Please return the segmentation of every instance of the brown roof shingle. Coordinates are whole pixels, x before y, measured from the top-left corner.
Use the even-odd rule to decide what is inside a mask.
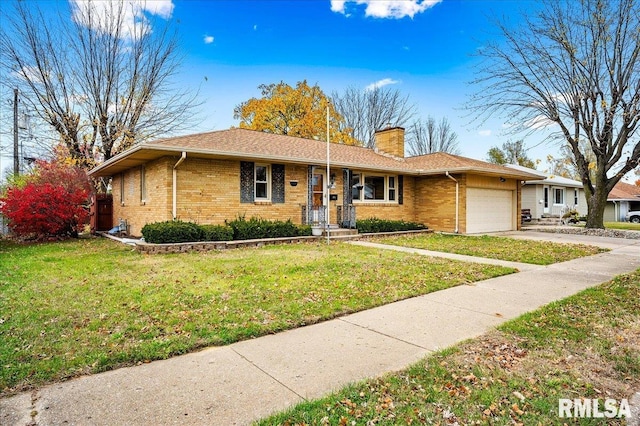
[[[110,159],[90,172],[94,176],[109,176],[164,155],[178,154],[185,150],[192,157],[228,158],[260,160],[304,164],[326,164],[326,142],[322,141],[236,128],[231,129],[162,139],[140,144]],[[451,172],[464,172],[473,171],[495,175],[501,175],[523,179],[531,179],[533,175],[494,164],[444,153],[439,153],[407,158],[400,158],[376,152],[371,149],[340,144],[330,144],[330,161],[333,166],[367,170],[375,170],[407,174],[423,175]]]
[[[611,191],[608,196],[608,200],[635,200],[640,201],[640,186],[630,184],[622,182],[618,182]]]

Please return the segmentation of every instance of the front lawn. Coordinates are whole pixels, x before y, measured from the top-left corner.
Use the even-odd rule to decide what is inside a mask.
[[[596,247],[579,244],[564,244],[527,240],[515,239],[493,236],[473,236],[442,234],[435,233],[382,238],[374,240],[381,243],[437,251],[526,263],[544,265],[571,260],[576,258],[593,255],[607,250]]]
[[[584,418],[576,419],[558,417],[559,399],[599,399],[600,413],[604,412],[605,399],[628,400],[640,389],[640,271],[619,277],[610,282],[549,305],[504,324],[497,330],[435,354],[401,372],[353,385],[323,399],[300,404],[289,411],[261,421],[260,425],[393,425],[397,424],[474,425],[555,425],[578,424],[582,425],[625,424],[623,419]]]
[[[640,231],[640,223],[622,222],[606,222],[604,223],[605,229],[631,230],[632,231]]]
[[[265,248],[152,256],[140,254],[128,247],[104,238],[33,245],[17,245],[0,239],[0,394],[6,394],[75,376],[168,357],[212,345],[219,345],[308,324],[410,297],[458,285],[514,272],[508,268],[452,261],[336,243],[269,246]]]

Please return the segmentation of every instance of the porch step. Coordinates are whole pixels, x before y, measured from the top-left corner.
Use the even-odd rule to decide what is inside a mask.
[[[357,235],[358,231],[355,229],[341,228],[330,226],[330,237],[335,237],[353,235]],[[323,231],[323,236],[326,236],[326,231],[327,230]]]
[[[532,224],[544,226],[557,226],[562,225],[562,221],[561,218],[557,217],[543,217],[539,219],[533,219],[530,223]]]

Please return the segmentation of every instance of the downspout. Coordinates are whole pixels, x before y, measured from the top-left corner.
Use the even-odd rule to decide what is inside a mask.
[[[180,158],[174,166],[173,169],[172,192],[173,190],[172,199],[172,212],[173,220],[177,219],[177,167],[185,160],[187,155],[186,151],[183,151]]]
[[[459,182],[454,178],[450,175],[448,171],[447,172],[446,170],[445,175],[456,183],[456,201],[455,222],[455,234],[459,233]]]

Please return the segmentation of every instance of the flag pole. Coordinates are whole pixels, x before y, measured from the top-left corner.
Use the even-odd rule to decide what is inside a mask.
[[[327,104],[326,116],[327,126],[327,140],[326,151],[327,149],[326,158],[327,162],[326,169],[326,207],[325,216],[326,224],[327,244],[330,244],[330,222],[329,224],[330,216],[329,212],[330,202],[330,191],[331,187],[330,178],[330,144],[329,121],[329,105]]]

